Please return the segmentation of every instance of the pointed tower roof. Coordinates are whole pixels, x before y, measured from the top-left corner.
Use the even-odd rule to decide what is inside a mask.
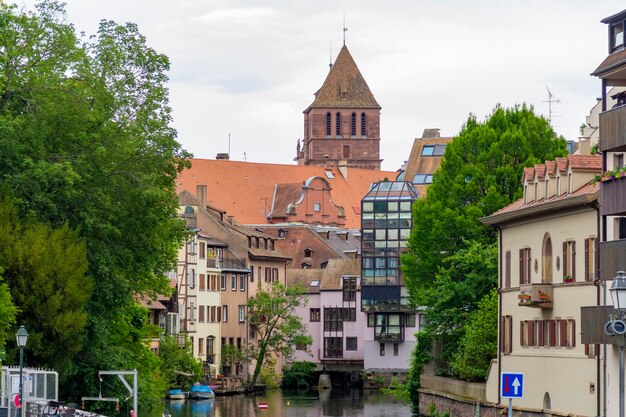
[[[316,98],[307,110],[314,108],[370,108],[381,109],[368,86],[346,46],[344,45],[341,49],[334,64],[331,69],[322,86],[315,94]]]

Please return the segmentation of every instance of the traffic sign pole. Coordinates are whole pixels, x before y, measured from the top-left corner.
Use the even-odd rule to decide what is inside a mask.
[[[512,398],[509,398],[508,411],[508,417],[512,417]]]

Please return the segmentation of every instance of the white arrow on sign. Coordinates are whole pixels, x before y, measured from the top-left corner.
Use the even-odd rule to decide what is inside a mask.
[[[516,377],[512,383],[513,384],[511,384],[514,389],[514,395],[518,395],[518,390],[521,384],[520,383],[518,378]]]

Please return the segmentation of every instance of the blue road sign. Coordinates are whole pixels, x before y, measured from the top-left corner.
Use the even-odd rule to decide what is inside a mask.
[[[523,373],[501,373],[501,398],[523,398],[523,393],[524,377]]]

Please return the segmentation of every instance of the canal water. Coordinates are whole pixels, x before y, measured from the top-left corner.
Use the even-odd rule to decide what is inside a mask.
[[[293,392],[269,391],[261,395],[253,396],[235,395],[200,401],[195,400],[169,401],[164,403],[163,408],[157,407],[147,410],[140,410],[139,417],[161,417],[165,414],[169,414],[173,417],[323,417],[327,416],[338,417],[409,417],[413,415],[409,406],[377,391],[349,390],[332,389],[306,392]],[[261,409],[257,406],[262,402],[267,403],[267,409]]]

